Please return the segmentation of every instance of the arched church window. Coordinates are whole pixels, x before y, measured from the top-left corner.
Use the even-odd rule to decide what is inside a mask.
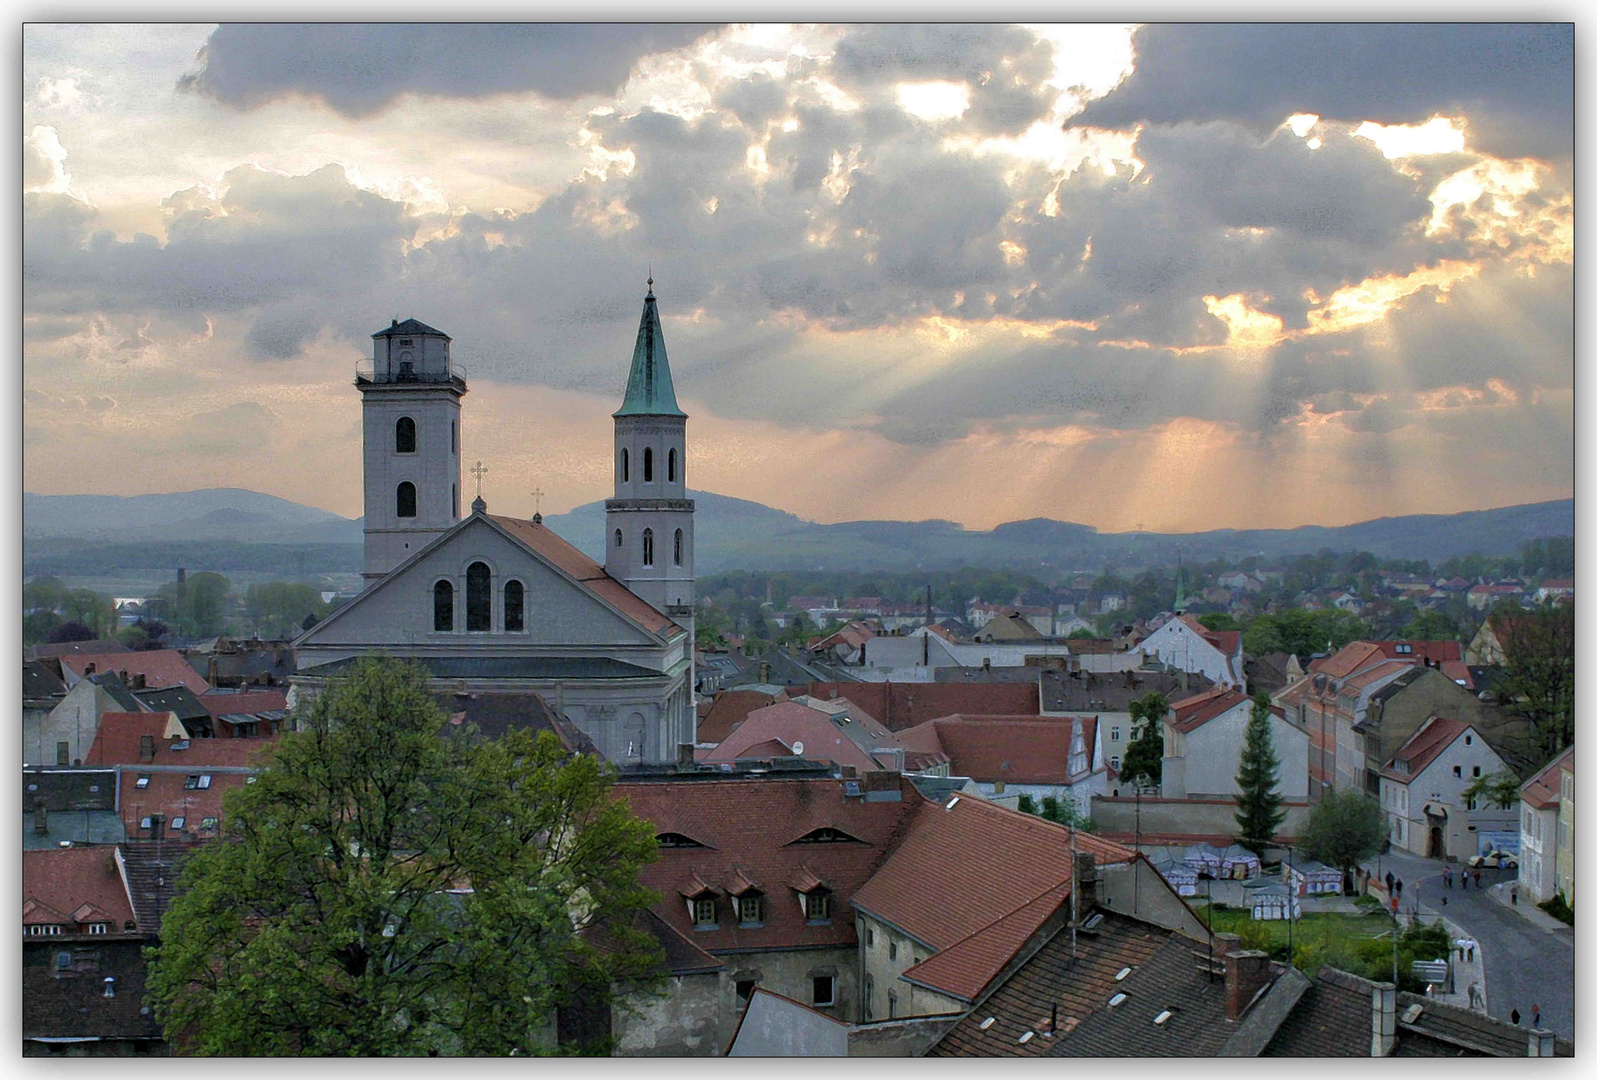
[[[624,447],[621,451],[621,460],[620,464],[621,470],[621,479],[623,483],[629,482],[629,451]]]
[[[506,584],[504,591],[505,632],[522,632],[524,628],[524,589],[521,582],[513,580]]]
[[[471,631],[487,631],[491,629],[491,571],[485,563],[475,562],[468,567],[466,578],[466,630]]]
[[[621,529],[616,529],[614,535],[614,543],[615,547],[620,548],[623,546],[623,534]]]
[[[645,447],[643,454],[643,475],[642,479],[646,483],[652,482],[653,478],[653,463],[652,448]]]
[[[452,496],[452,513],[454,517],[458,519],[459,515],[459,506],[458,485],[452,484],[451,488]]]
[[[400,453],[416,453],[416,427],[414,419],[409,417],[401,417],[396,421],[395,434],[395,452]]]
[[[440,580],[435,584],[433,592],[434,612],[434,631],[439,632],[448,632],[453,630],[454,611],[453,584],[446,580]]]
[[[674,565],[681,566],[683,562],[683,530],[677,529],[674,534],[673,555]]]
[[[673,448],[668,451],[668,482],[675,482],[677,478],[676,475],[676,450]]]
[[[396,493],[396,516],[402,518],[415,518],[417,514],[417,506],[416,489],[413,483],[407,481],[399,484]]]
[[[642,535],[642,542],[643,552],[642,561],[644,566],[653,566],[653,534],[652,529],[646,528]]]

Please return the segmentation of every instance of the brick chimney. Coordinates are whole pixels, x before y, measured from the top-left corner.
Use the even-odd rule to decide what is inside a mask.
[[[1396,1026],[1396,1008],[1397,990],[1393,983],[1379,982],[1372,985],[1372,1021],[1370,1057],[1385,1057],[1390,1055],[1395,1044]]]
[[[1086,919],[1098,902],[1096,865],[1094,853],[1088,852],[1077,852],[1075,856],[1075,873],[1074,888],[1076,892],[1076,910],[1080,919]]]
[[[143,763],[153,762],[155,751],[154,736],[149,734],[140,734],[139,761]]]
[[[165,821],[164,815],[160,813],[155,813],[150,815],[151,829],[151,840],[159,840],[163,837],[163,833]]]
[[[695,763],[695,745],[691,743],[678,743],[677,766],[680,770],[693,767]]]
[[[1268,953],[1256,950],[1241,950],[1228,948],[1225,958],[1226,1019],[1233,1021],[1238,1020],[1260,990],[1272,980]]]

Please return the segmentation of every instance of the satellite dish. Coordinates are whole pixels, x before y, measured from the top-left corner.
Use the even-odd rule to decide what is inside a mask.
[[[795,741],[792,745],[792,753],[796,756],[801,756],[804,750],[804,745],[802,741]]]

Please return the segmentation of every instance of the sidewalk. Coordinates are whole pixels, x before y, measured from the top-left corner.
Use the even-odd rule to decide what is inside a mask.
[[[1436,992],[1432,994],[1434,1000],[1466,1009],[1471,1008],[1468,992],[1469,987],[1474,984],[1480,988],[1477,1011],[1486,1013],[1486,995],[1483,951],[1477,942],[1473,952],[1473,959],[1463,960],[1458,949],[1453,949],[1448,958],[1452,967],[1454,990],[1449,993]],[[1443,916],[1440,921],[1447,927],[1451,940],[1469,937],[1459,926]],[[1428,914],[1434,917],[1437,913],[1422,908],[1422,914]]]
[[[1518,904],[1512,903],[1509,890],[1517,883],[1510,881],[1505,881],[1488,887],[1485,891],[1493,899],[1506,908],[1522,916],[1538,928],[1550,932],[1569,928],[1566,924],[1538,908],[1530,899],[1527,890],[1521,889]]]

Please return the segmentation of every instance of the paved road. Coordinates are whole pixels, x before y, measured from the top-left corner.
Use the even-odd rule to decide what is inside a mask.
[[[1528,1028],[1533,1004],[1541,1005],[1542,1027],[1554,1030],[1560,1037],[1574,1039],[1574,932],[1572,928],[1544,929],[1474,887],[1460,889],[1456,865],[1453,888],[1445,889],[1441,880],[1441,862],[1393,851],[1365,865],[1381,877],[1390,869],[1405,882],[1400,901],[1405,912],[1412,909],[1417,902],[1422,916],[1443,915],[1480,942],[1485,966],[1485,985],[1488,1014],[1507,1021],[1515,1008]],[[1514,878],[1515,871],[1481,870],[1483,887]]]

